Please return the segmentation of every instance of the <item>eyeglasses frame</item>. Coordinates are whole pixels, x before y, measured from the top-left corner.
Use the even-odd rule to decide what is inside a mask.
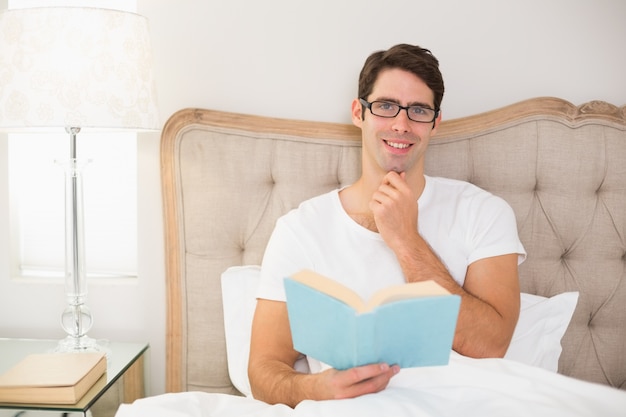
[[[397,117],[401,110],[405,110],[407,113],[407,118],[413,122],[422,123],[432,123],[436,120],[439,115],[440,109],[432,109],[428,107],[420,106],[402,106],[397,103],[388,102],[383,100],[376,100],[372,102],[369,102],[363,98],[359,98],[360,103],[364,106],[369,109],[371,114],[378,117],[387,118],[393,118]],[[372,104],[377,103],[375,102],[379,102],[391,104],[398,106],[398,112],[393,116],[383,116],[372,113]],[[432,120],[426,121],[420,121],[412,119],[409,115],[408,109],[412,107],[419,107],[430,110],[433,110],[435,113]]]

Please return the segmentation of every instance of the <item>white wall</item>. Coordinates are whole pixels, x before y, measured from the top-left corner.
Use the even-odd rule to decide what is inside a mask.
[[[440,60],[447,88],[443,103],[444,117],[451,118],[490,109],[533,96],[550,95],[562,97],[577,104],[592,99],[602,99],[622,104],[626,103],[626,57],[623,44],[626,39],[626,3],[622,0],[401,0],[379,1],[349,0],[261,0],[197,1],[138,0],[138,11],[150,18],[154,35],[156,59],[161,83],[159,91],[164,117],[184,106],[198,106],[284,117],[349,122],[349,103],[356,93],[356,78],[363,61],[370,52],[401,42],[415,43],[431,49]]]
[[[443,117],[452,118],[488,110],[534,96],[557,96],[578,104],[597,98],[619,105],[626,105],[626,57],[623,44],[626,39],[626,3],[622,0],[464,0],[412,1],[312,0],[137,0],[137,11],[150,19],[162,122],[177,110],[186,107],[199,107],[288,118],[348,122],[350,102],[356,93],[356,80],[362,63],[369,53],[401,42],[414,43],[430,48],[440,60],[447,90],[443,103]],[[158,134],[142,137],[139,142],[139,279],[129,284],[93,282],[88,301],[96,320],[91,336],[120,340],[145,340],[151,344],[149,393],[156,394],[164,392],[165,332],[165,298]],[[0,271],[0,337],[62,337],[57,320],[64,303],[62,285],[11,282],[4,267]],[[0,138],[0,227],[0,265],[6,265],[7,247],[5,236],[8,229],[5,181],[6,173],[5,142]]]

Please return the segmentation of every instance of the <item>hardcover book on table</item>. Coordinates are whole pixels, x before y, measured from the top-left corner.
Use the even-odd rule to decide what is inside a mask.
[[[361,300],[356,293],[336,281],[309,270],[304,270],[284,279],[290,327],[295,350],[338,369],[345,369],[366,364],[383,362],[402,367],[435,366],[448,365],[460,304],[460,296],[451,294],[433,280],[394,286],[380,290],[368,301]]]
[[[0,376],[0,402],[13,403],[52,404],[76,404],[94,384],[106,373],[107,365],[105,353],[87,352],[80,353],[55,353],[33,354],[27,356],[13,367]]]

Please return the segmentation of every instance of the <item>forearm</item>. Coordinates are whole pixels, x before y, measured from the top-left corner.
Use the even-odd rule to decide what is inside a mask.
[[[475,357],[501,357],[506,353],[517,319],[517,315],[508,311],[499,311],[488,301],[477,296],[471,289],[460,286],[453,278],[445,266],[432,249],[419,235],[412,242],[396,252],[406,278],[408,282],[432,279],[436,281],[450,292],[461,297],[461,305],[453,345],[454,350],[466,356]],[[509,287],[503,287],[502,292],[507,294],[498,294],[498,289],[495,285],[495,293],[489,297],[499,300],[513,292]]]
[[[510,343],[513,331],[508,321],[489,304],[466,292],[461,301],[462,308],[459,314],[453,345],[453,349],[463,355],[476,358],[499,357],[504,356]]]
[[[298,403],[305,399],[311,399],[315,396],[312,390],[313,382],[306,379],[311,379],[311,375],[299,373],[288,365],[282,362],[274,360],[268,360],[258,364],[251,363],[248,371],[253,397],[260,400],[271,404],[282,403],[294,408]]]
[[[391,378],[401,370],[397,365],[391,366],[385,363],[365,365],[340,371],[331,368],[317,374],[307,374],[299,373],[283,362],[271,360],[258,365],[253,362],[249,368],[249,375],[254,398],[270,403],[282,403],[294,407],[303,400],[322,400],[352,398],[381,391],[386,388]]]

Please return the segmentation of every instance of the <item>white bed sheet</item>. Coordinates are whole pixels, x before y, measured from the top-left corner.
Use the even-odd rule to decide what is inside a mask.
[[[389,386],[382,392],[353,399],[325,401],[303,401],[294,409],[281,405],[270,405],[250,398],[195,392],[168,394],[138,400],[133,404],[121,406],[115,417],[231,417],[274,416],[279,417],[346,416],[353,415],[378,417],[382,416],[411,417],[422,416],[435,417],[448,416],[485,417],[494,416],[571,417],[582,416],[597,417],[626,416],[626,391],[578,380],[538,368],[503,359],[472,359],[453,353],[449,366],[404,369],[393,378]]]

